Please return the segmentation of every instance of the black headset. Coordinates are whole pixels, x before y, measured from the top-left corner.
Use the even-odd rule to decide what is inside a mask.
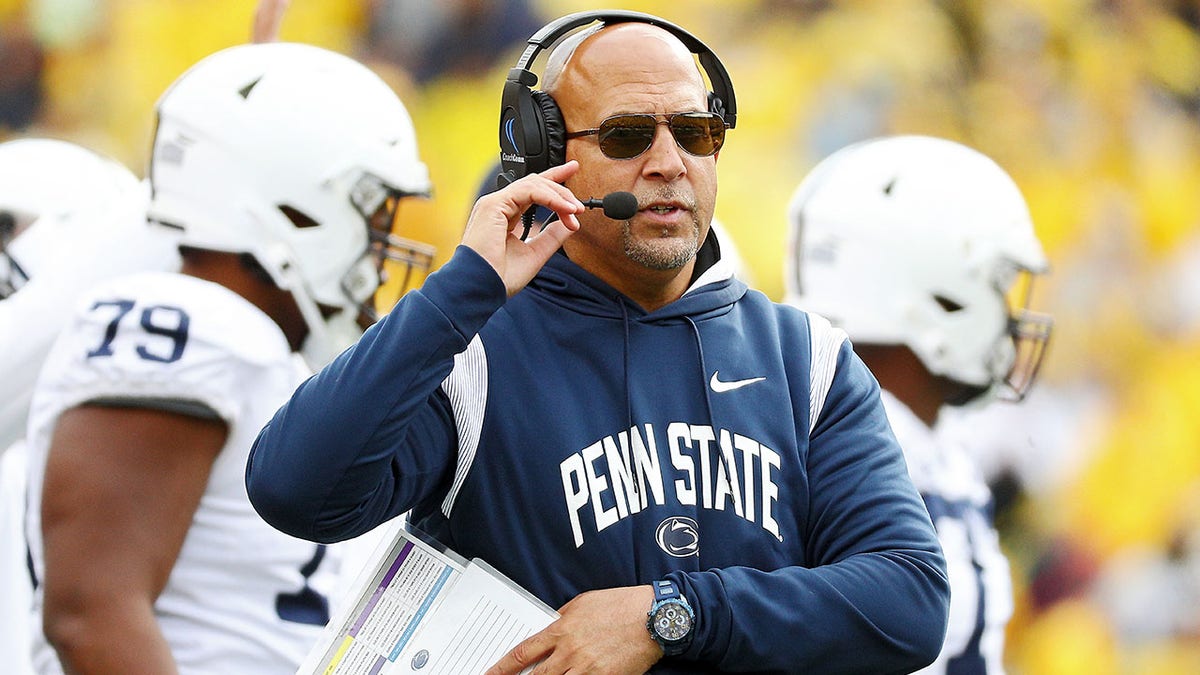
[[[673,34],[698,58],[713,88],[708,95],[709,111],[721,115],[729,129],[736,125],[736,102],[732,83],[725,68],[713,52],[701,41],[683,28],[655,16],[639,12],[616,10],[580,12],[564,16],[543,27],[528,39],[528,46],[508,75],[503,89],[499,131],[501,172],[497,178],[497,187],[502,187],[528,174],[537,173],[565,162],[565,124],[559,106],[548,93],[532,89],[539,79],[529,68],[539,53],[569,33],[583,26],[598,21],[608,25],[629,22],[645,23],[659,27]]]

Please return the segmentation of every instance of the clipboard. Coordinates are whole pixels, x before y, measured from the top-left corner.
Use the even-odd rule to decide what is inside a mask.
[[[457,675],[483,672],[516,644],[558,619],[558,613],[480,559],[467,560],[406,522],[380,544],[350,589],[350,596],[332,618],[321,637],[303,662],[296,675]]]

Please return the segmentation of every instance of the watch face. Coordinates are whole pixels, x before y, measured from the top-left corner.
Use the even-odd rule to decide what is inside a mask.
[[[667,641],[676,641],[682,639],[689,633],[692,623],[692,616],[680,604],[669,602],[658,608],[655,614],[653,623],[655,631],[660,638]]]

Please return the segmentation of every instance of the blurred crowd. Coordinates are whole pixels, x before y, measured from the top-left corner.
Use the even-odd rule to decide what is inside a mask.
[[[495,160],[500,87],[529,35],[552,16],[605,6],[646,11],[688,26],[722,57],[738,90],[739,122],[721,153],[722,195],[718,212],[761,290],[779,300],[788,198],[800,179],[822,158],[849,143],[881,134],[920,133],[961,141],[994,158],[1020,184],[1053,267],[1046,284],[1034,289],[1034,306],[1056,316],[1056,330],[1039,387],[1024,404],[982,413],[962,411],[956,427],[976,448],[996,493],[1002,544],[1012,561],[1017,609],[1009,628],[1007,663],[1012,673],[1200,673],[1200,189],[1200,3],[1181,0],[723,0],[595,2],[534,0],[309,0],[292,2],[280,39],[315,44],[354,56],[372,67],[398,91],[410,110],[437,193],[402,220],[420,228],[400,234],[435,244],[443,259],[453,251],[475,194]],[[64,138],[111,155],[144,172],[155,97],[185,68],[208,53],[246,41],[255,0],[0,0],[0,141],[26,134]]]

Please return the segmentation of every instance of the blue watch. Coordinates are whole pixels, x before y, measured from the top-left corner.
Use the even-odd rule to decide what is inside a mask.
[[[680,593],[674,582],[667,580],[660,580],[652,583],[655,594],[651,609],[648,613],[647,627],[651,636],[662,648],[665,656],[675,656],[683,653],[691,643],[694,631],[694,612],[684,597]]]

